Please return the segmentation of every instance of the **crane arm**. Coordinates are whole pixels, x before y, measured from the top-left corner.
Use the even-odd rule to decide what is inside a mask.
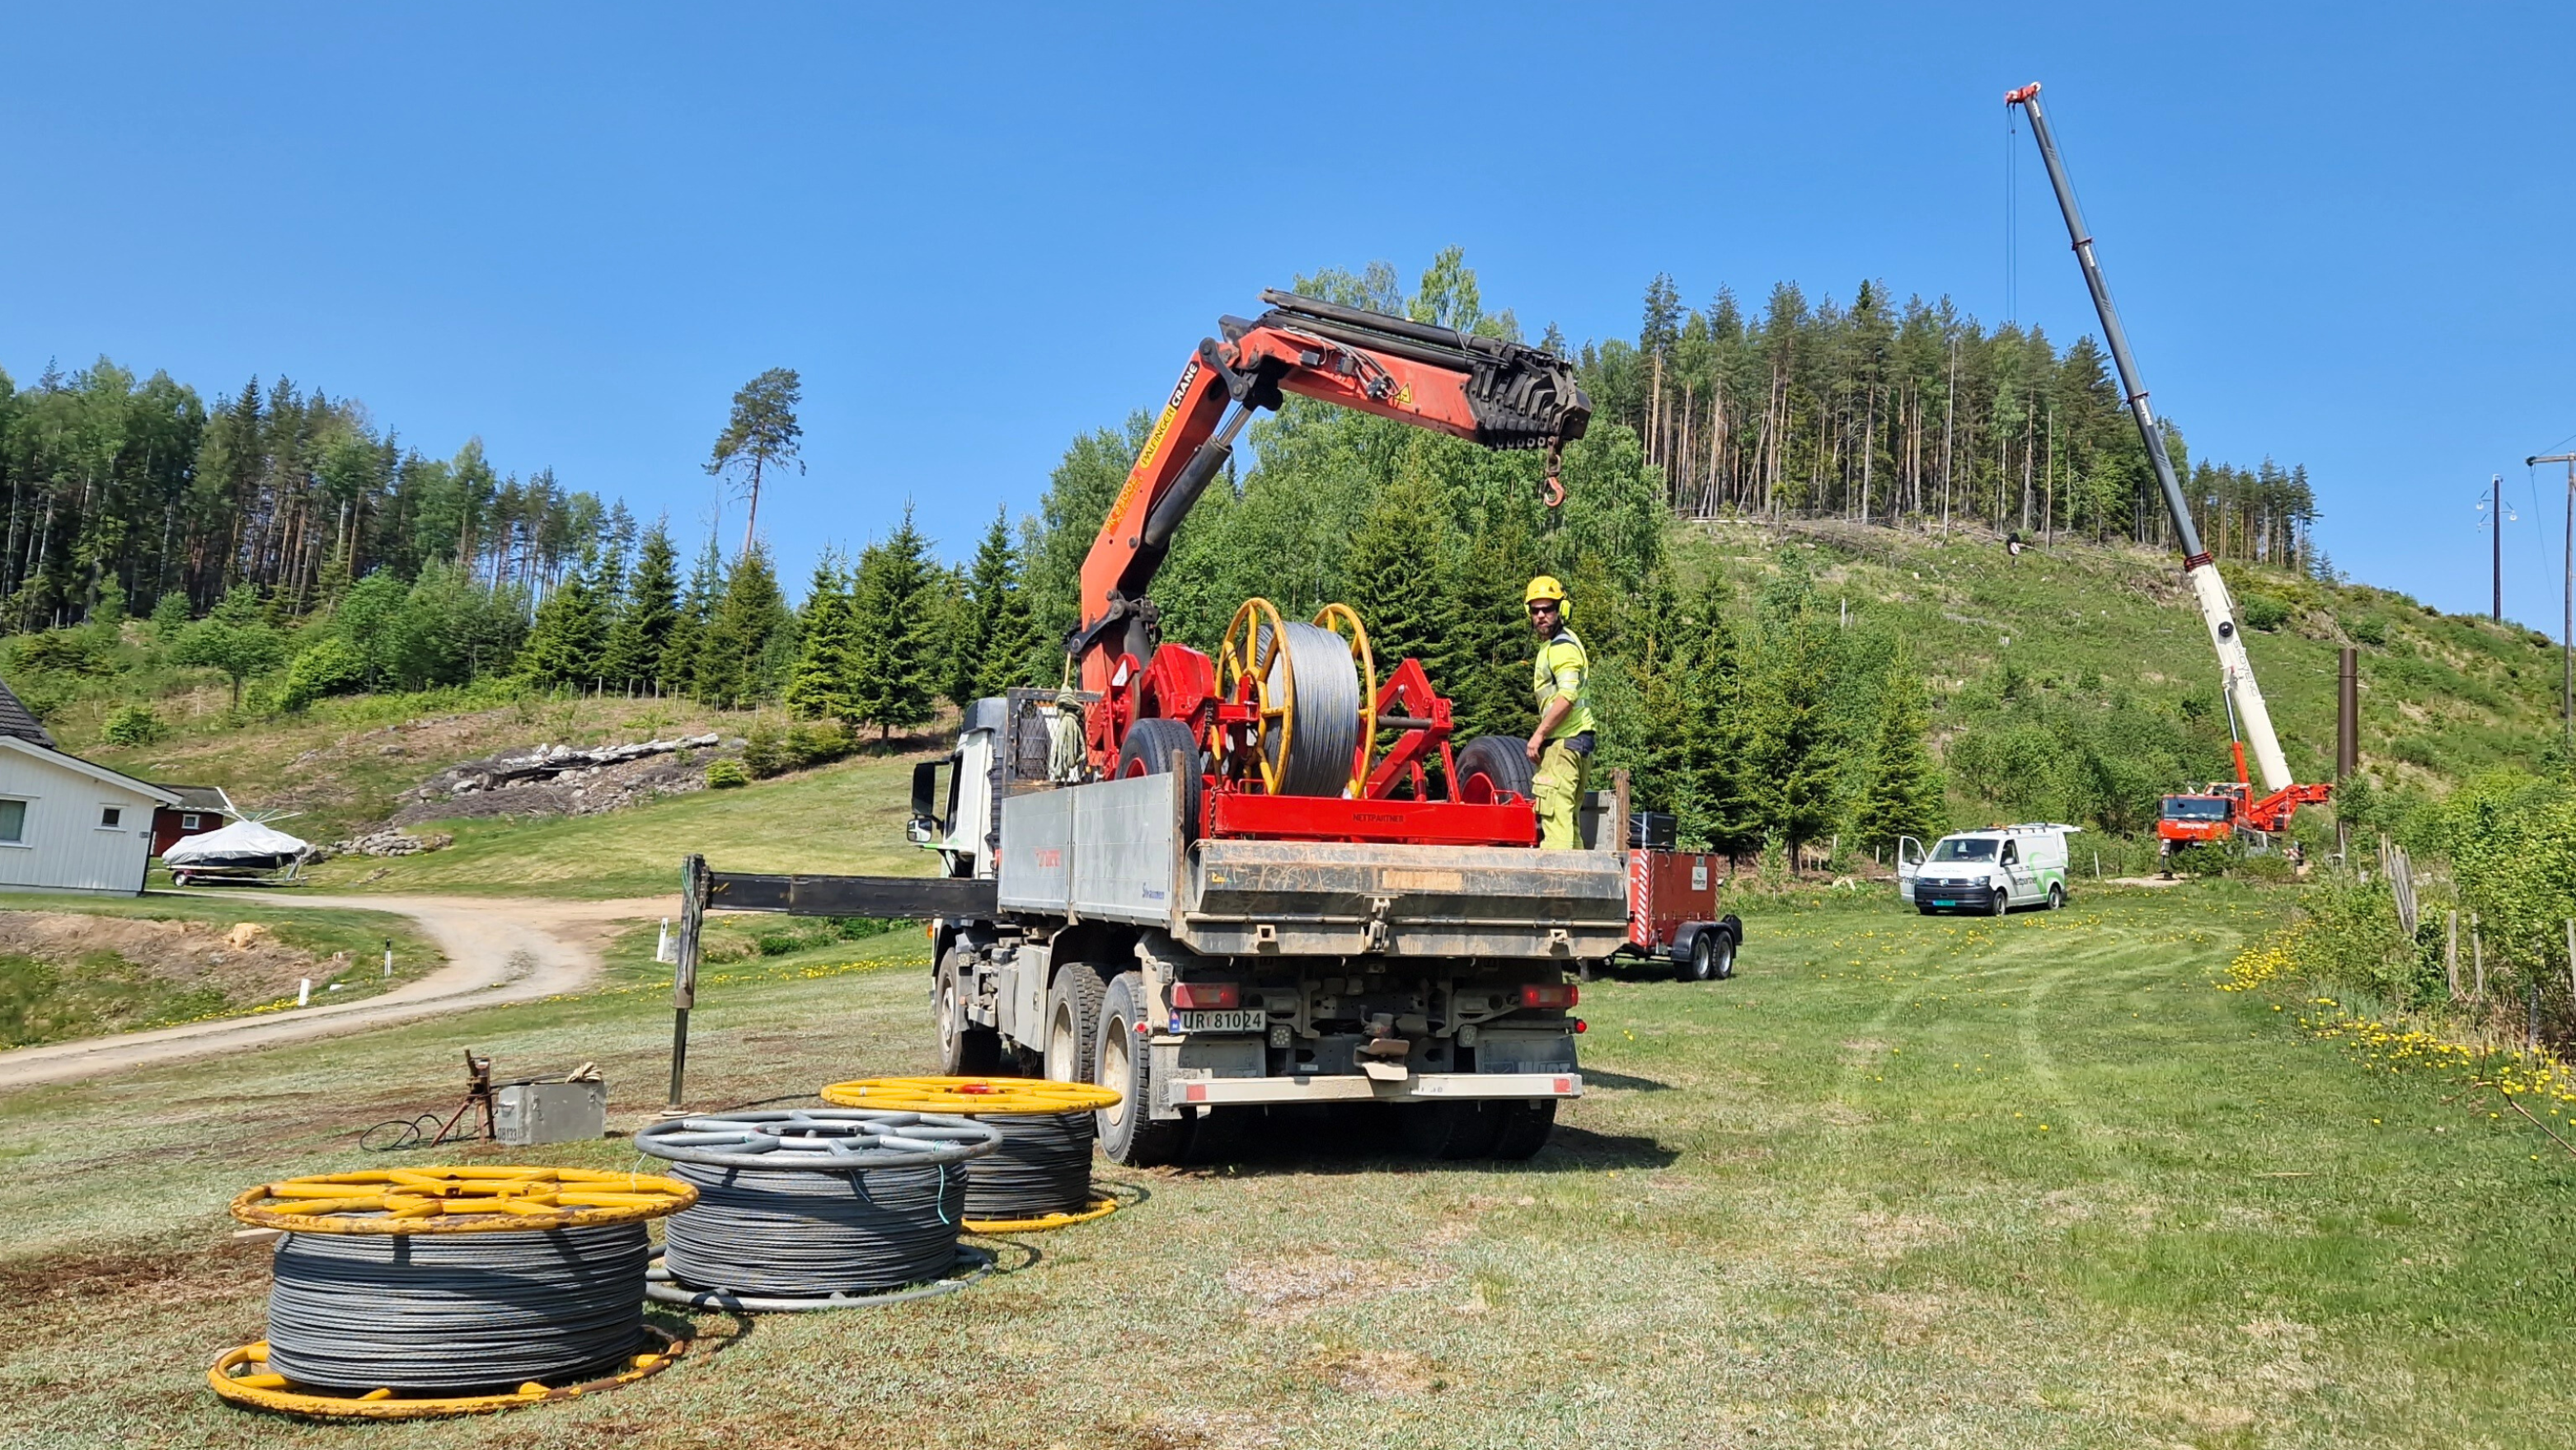
[[[2093,244],[2039,101],[2040,85],[2034,83],[2008,93],[2004,103],[2021,107],[2030,123],[2100,321],[2141,441],[2159,482],[2185,558],[2185,574],[2219,660],[2224,691],[2269,793],[2281,793],[2295,784],[2239,632],[2232,600],[2211,555],[2205,550],[2148,401],[2148,394],[2094,253]]]
[[[1272,290],[1261,294],[1271,309],[1255,320],[1221,318],[1221,338],[1204,338],[1186,364],[1106,516],[1081,569],[1081,623],[1067,647],[1080,661],[1085,690],[1104,690],[1119,656],[1148,657],[1155,615],[1144,596],[1182,519],[1231,458],[1235,438],[1257,409],[1277,409],[1289,393],[1504,449],[1547,449],[1553,504],[1557,453],[1565,442],[1584,436],[1592,408],[1569,363],[1544,350]]]

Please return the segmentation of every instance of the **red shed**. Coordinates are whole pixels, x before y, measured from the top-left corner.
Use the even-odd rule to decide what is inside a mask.
[[[167,784],[160,787],[181,797],[177,804],[158,807],[154,814],[152,854],[157,857],[179,840],[217,829],[239,818],[240,814],[221,787]]]

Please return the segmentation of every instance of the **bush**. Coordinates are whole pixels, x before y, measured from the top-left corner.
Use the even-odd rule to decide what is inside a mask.
[[[120,707],[110,714],[102,728],[102,738],[109,743],[121,746],[141,746],[153,744],[165,738],[168,733],[167,723],[150,707],[140,704],[129,704]]]
[[[2290,611],[2288,605],[2279,599],[2264,595],[2247,595],[2241,609],[2242,621],[2247,628],[2268,632],[2277,631],[2288,619]]]
[[[2344,621],[2345,632],[2357,643],[2377,647],[2384,647],[2388,641],[2388,626],[2385,619],[2376,615],[2365,615]]]
[[[297,655],[289,666],[280,703],[285,710],[300,711],[317,699],[336,695],[358,693],[366,687],[368,671],[364,659],[343,637],[328,634]]]
[[[789,768],[785,738],[775,725],[765,718],[755,722],[747,731],[740,767],[747,772],[750,779],[766,779],[779,774]],[[714,783],[711,766],[710,783]]]
[[[707,786],[712,789],[725,789],[746,787],[751,781],[752,775],[741,761],[720,760],[711,763],[706,767],[705,778]]]

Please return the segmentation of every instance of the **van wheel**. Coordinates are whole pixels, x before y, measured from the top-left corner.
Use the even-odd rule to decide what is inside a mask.
[[[1150,1051],[1137,1029],[1145,1020],[1145,994],[1141,972],[1129,971],[1114,978],[1101,999],[1093,1056],[1097,1065],[1092,1081],[1121,1093],[1120,1101],[1097,1111],[1095,1118],[1102,1150],[1113,1162],[1132,1167],[1167,1167],[1180,1161],[1187,1149],[1193,1124],[1187,1119],[1156,1120],[1152,1117]]]
[[[1996,917],[2002,917],[2008,912],[2010,903],[2009,888],[1997,888],[1992,891],[1990,914]]]
[[[2048,900],[2048,909],[2052,911],[2062,909],[2067,902],[2067,894],[2062,883],[2053,883],[2050,889]]]

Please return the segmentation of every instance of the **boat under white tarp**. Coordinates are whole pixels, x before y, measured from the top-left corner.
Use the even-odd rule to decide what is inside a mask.
[[[241,820],[215,830],[176,841],[161,856],[175,876],[224,875],[292,869],[310,848],[306,841],[255,821]]]

